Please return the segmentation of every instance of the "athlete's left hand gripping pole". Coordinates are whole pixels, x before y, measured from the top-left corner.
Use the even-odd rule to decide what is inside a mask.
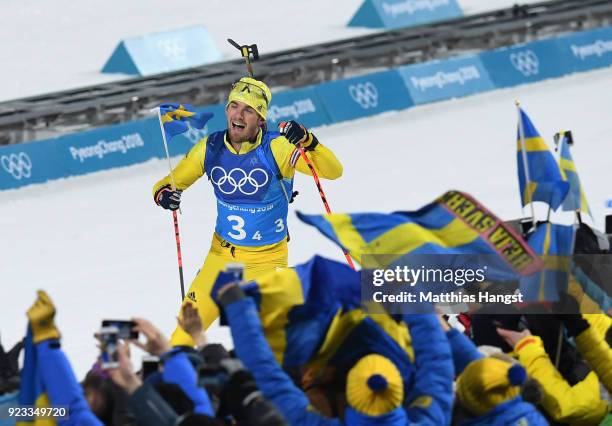
[[[324,205],[327,214],[332,214],[327,198],[317,173],[312,163],[306,154],[303,147],[299,143],[295,146],[299,151],[300,155],[303,159],[308,167],[315,182],[315,184],[319,192],[320,197]],[[342,248],[346,261],[353,270],[356,270],[354,263],[348,251]],[[279,123],[279,127],[281,134],[285,134],[285,130],[286,122]]]
[[[182,257],[179,231],[177,211],[172,211],[176,243],[177,251],[178,265],[181,294],[181,303],[185,296],[183,272]],[[166,135],[163,126],[161,111],[159,107],[154,110],[156,110],[163,142],[169,166],[171,186],[173,191],[177,190],[173,174],[173,169],[170,158]]]

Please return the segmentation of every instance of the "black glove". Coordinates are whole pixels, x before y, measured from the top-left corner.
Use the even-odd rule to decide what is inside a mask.
[[[158,190],[155,196],[155,201],[157,204],[165,209],[173,211],[179,209],[181,198],[181,191],[177,190],[173,190],[168,186],[164,186]]]
[[[571,336],[576,337],[584,331],[591,325],[584,319],[580,313],[580,309],[579,304],[574,297],[566,293],[562,293],[558,302],[553,303],[553,311],[556,315],[563,323]]]
[[[307,131],[304,126],[292,120],[288,122],[282,122],[279,126],[281,134],[285,136],[290,143],[294,145],[299,145],[307,151],[313,151],[319,142],[313,134]]]

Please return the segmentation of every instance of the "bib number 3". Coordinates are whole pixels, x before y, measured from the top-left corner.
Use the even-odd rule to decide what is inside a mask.
[[[235,215],[227,216],[228,221],[236,223],[232,227],[233,230],[238,232],[236,233],[232,232],[228,232],[229,236],[236,240],[242,240],[246,238],[246,233],[244,229],[245,222],[243,218],[239,216]]]
[[[239,216],[235,215],[227,215],[227,220],[232,223],[232,231],[226,233],[231,237],[236,240],[242,240],[246,238],[248,233],[244,230],[245,222],[243,218]],[[275,227],[275,232],[277,233],[285,231],[285,227],[282,217],[274,221]],[[253,235],[252,239],[257,240],[261,240],[262,238],[261,232],[258,229]]]

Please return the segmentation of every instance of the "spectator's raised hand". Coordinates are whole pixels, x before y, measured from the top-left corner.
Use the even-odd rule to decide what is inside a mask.
[[[113,382],[125,390],[129,394],[133,393],[136,389],[142,385],[141,381],[133,371],[132,363],[130,358],[127,344],[119,342],[117,344],[117,349],[119,361],[119,368],[108,369],[107,371]]]
[[[130,341],[138,347],[152,355],[158,356],[170,350],[171,348],[169,343],[165,336],[150,322],[142,318],[134,318],[133,320],[136,324],[134,329],[144,334],[147,340],[144,344],[142,342],[135,340]]]
[[[181,307],[181,316],[177,319],[181,328],[191,336],[198,347],[204,346],[207,342],[202,322],[197,307],[192,303],[186,300]]]
[[[517,331],[500,328],[496,328],[497,333],[506,341],[510,347],[515,348],[516,344],[526,337],[532,335],[530,331],[526,329],[522,331]]]
[[[37,293],[38,297],[32,306],[28,309],[27,314],[32,330],[33,342],[38,343],[45,340],[60,338],[60,334],[55,324],[54,319],[56,311],[53,303],[45,291],[39,290]]]

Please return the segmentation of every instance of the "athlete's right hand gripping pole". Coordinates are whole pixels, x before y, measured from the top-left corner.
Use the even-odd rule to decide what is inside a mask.
[[[327,198],[325,194],[319,178],[312,163],[301,146],[297,143],[296,147],[299,151],[301,156],[304,160],[310,170],[322,201],[324,205],[325,209],[328,214],[331,214],[332,212],[327,201]],[[347,262],[352,269],[355,270],[355,266],[352,259],[347,251],[343,249],[343,252],[347,261]],[[279,125],[279,129],[282,135],[285,133],[286,122],[281,122]]]

